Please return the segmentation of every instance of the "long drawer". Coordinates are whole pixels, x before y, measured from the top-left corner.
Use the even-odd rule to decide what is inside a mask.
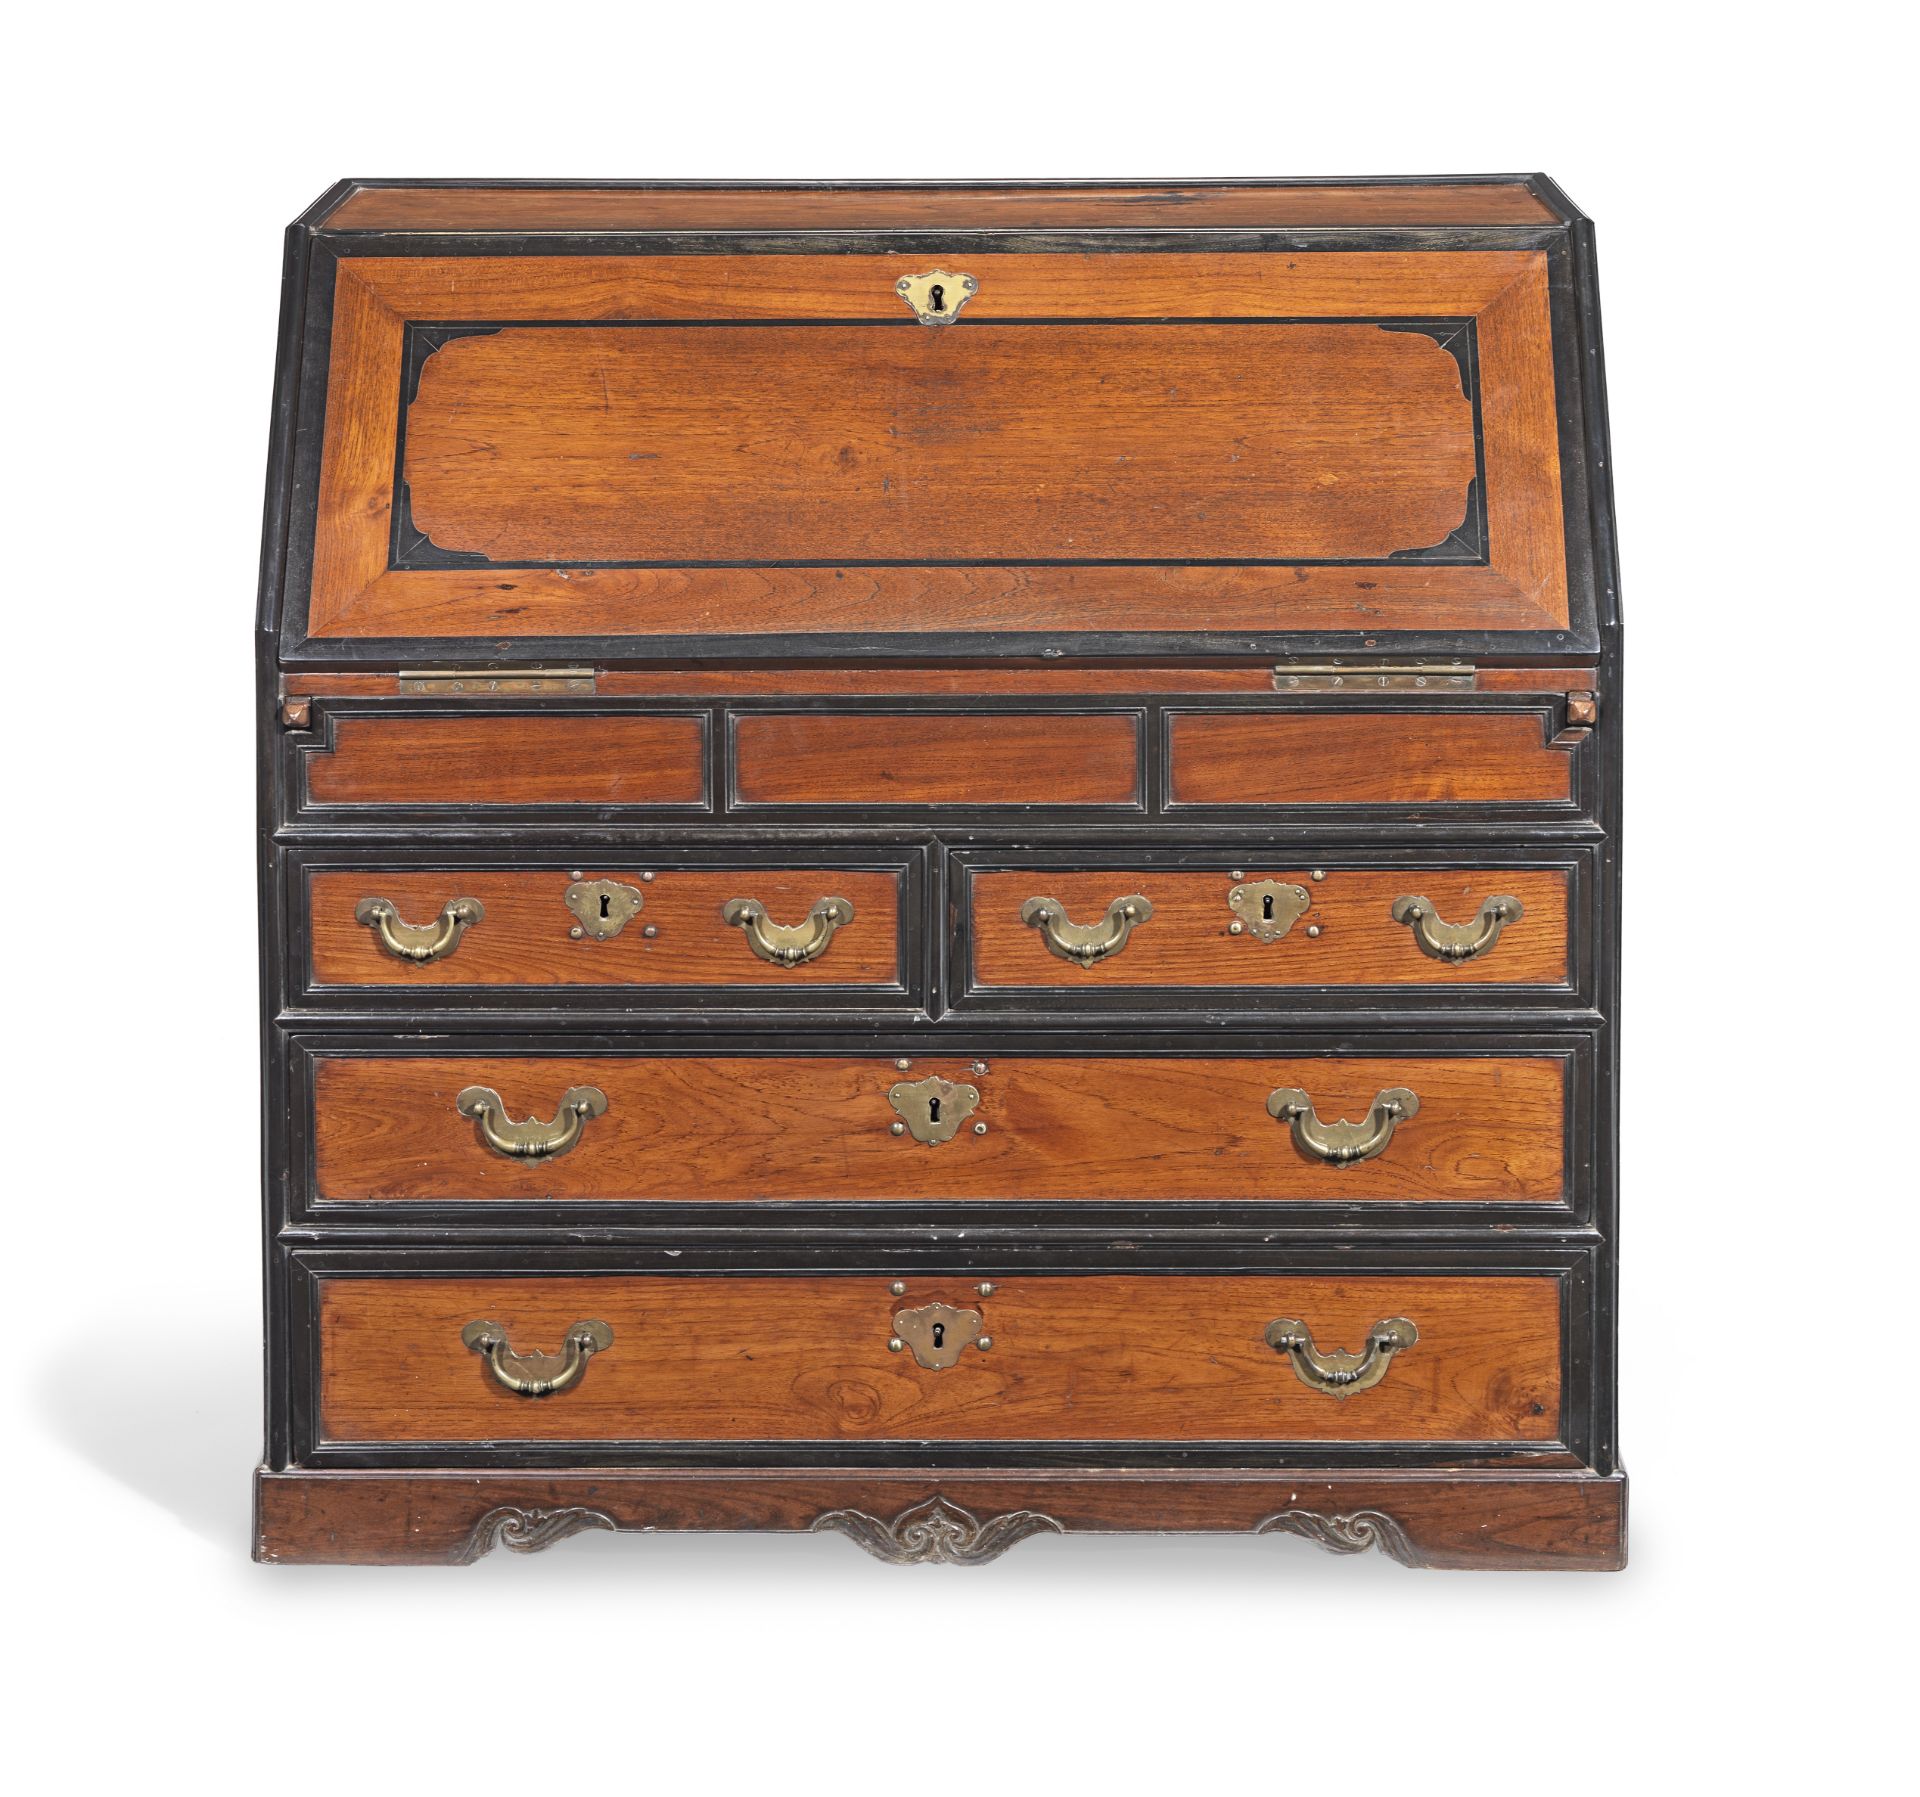
[[[891,1440],[948,1441],[1085,1440],[1552,1443],[1561,1431],[1561,1280],[1550,1276],[1018,1276],[1005,1279],[712,1276],[327,1277],[318,1296],[318,1432],[323,1443]]]
[[[400,1052],[384,1041],[374,1053],[327,1048],[309,1061],[313,1190],[320,1204],[514,1201],[896,1203],[954,1200],[1158,1202],[1434,1202],[1555,1205],[1567,1202],[1573,1062],[1564,1052],[1407,1052],[1390,1055],[942,1055],[573,1053],[560,1055]]]

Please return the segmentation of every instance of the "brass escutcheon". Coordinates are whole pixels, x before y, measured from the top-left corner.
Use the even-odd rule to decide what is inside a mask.
[[[903,1123],[894,1125],[896,1134],[903,1128],[918,1142],[936,1145],[950,1141],[979,1103],[979,1089],[971,1084],[957,1084],[934,1075],[914,1082],[898,1082],[889,1089],[889,1101]]]
[[[1340,1169],[1377,1156],[1387,1148],[1398,1124],[1417,1114],[1420,1102],[1412,1091],[1401,1087],[1382,1090],[1375,1098],[1365,1121],[1357,1124],[1343,1120],[1324,1124],[1318,1117],[1308,1094],[1299,1088],[1274,1089],[1266,1103],[1271,1116],[1289,1125],[1294,1144],[1303,1155]]]
[[[904,276],[896,282],[896,289],[923,325],[934,326],[948,325],[956,320],[962,308],[977,290],[978,284],[973,276],[936,269],[924,274]]]
[[[1324,1351],[1316,1348],[1310,1331],[1302,1320],[1289,1318],[1274,1319],[1263,1334],[1267,1344],[1288,1357],[1299,1380],[1310,1388],[1341,1399],[1377,1384],[1384,1378],[1394,1355],[1414,1346],[1419,1339],[1417,1327],[1408,1319],[1395,1317],[1380,1321],[1369,1330],[1365,1350],[1357,1354],[1339,1350]]]
[[[734,898],[722,905],[722,918],[727,924],[742,929],[755,956],[778,966],[795,967],[824,955],[839,928],[852,921],[855,911],[850,901],[840,897],[824,897],[816,901],[801,924],[789,926],[771,923],[763,904],[752,898]]]
[[[609,879],[574,881],[565,891],[564,902],[579,922],[569,931],[575,939],[590,938],[603,941],[616,936],[644,908],[645,896],[638,888]]]
[[[1078,925],[1068,921],[1064,907],[1055,898],[1038,896],[1025,901],[1020,910],[1021,921],[1041,931],[1043,941],[1053,954],[1085,968],[1124,949],[1134,928],[1152,918],[1154,908],[1146,897],[1136,894],[1114,899],[1100,924]]]
[[[1459,965],[1493,948],[1507,923],[1518,921],[1525,913],[1519,900],[1507,895],[1495,895],[1484,900],[1472,922],[1451,925],[1440,920],[1431,902],[1423,896],[1400,896],[1393,901],[1390,914],[1395,922],[1409,926],[1423,954],[1450,964]]]
[[[476,1319],[461,1329],[462,1344],[484,1356],[493,1378],[504,1388],[519,1395],[538,1398],[561,1392],[581,1380],[590,1356],[611,1346],[614,1334],[607,1322],[596,1320],[577,1321],[568,1331],[560,1354],[516,1353],[510,1348],[505,1327],[491,1320]]]
[[[546,1124],[535,1119],[515,1123],[509,1120],[501,1097],[491,1088],[473,1085],[458,1092],[455,1102],[459,1114],[478,1121],[480,1133],[489,1149],[511,1159],[532,1161],[551,1158],[569,1151],[579,1140],[586,1120],[603,1115],[609,1106],[604,1093],[594,1086],[573,1087],[562,1095],[554,1121]]]
[[[1240,927],[1230,926],[1231,933],[1250,933],[1262,943],[1280,940],[1310,907],[1312,900],[1305,886],[1270,880],[1261,880],[1234,886],[1228,894],[1228,903]]]
[[[394,957],[413,963],[431,962],[453,953],[467,928],[484,920],[484,908],[478,900],[461,897],[447,902],[434,924],[419,926],[402,922],[392,901],[379,897],[366,897],[355,906],[354,920],[373,929],[382,947]]]
[[[889,1345],[904,1343],[922,1368],[941,1369],[953,1366],[968,1346],[977,1344],[982,1351],[988,1350],[991,1341],[983,1335],[983,1313],[974,1309],[958,1309],[937,1301],[920,1307],[897,1311],[892,1318],[893,1336]]]

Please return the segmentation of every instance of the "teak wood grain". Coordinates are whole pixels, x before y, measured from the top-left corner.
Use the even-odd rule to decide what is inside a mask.
[[[1320,712],[1176,713],[1169,720],[1169,787],[1172,804],[1198,806],[1333,804],[1348,805],[1567,801],[1572,792],[1572,756],[1550,744],[1538,717],[1523,713],[1443,713],[1385,708],[1348,715]]]
[[[1237,882],[1229,870],[1060,871],[1052,868],[973,873],[967,883],[974,983],[983,988],[1219,987],[1418,985],[1445,988],[1491,984],[1552,985],[1565,983],[1568,966],[1567,874],[1559,869],[1351,869],[1329,864],[1324,881],[1312,880],[1310,868],[1248,863],[1246,881],[1274,880],[1305,887],[1314,902],[1283,937],[1271,943],[1228,931],[1236,917],[1226,898]],[[1050,952],[1040,931],[1021,920],[1022,903],[1036,895],[1059,899],[1072,923],[1097,924],[1115,899],[1138,893],[1151,901],[1153,915],[1133,929],[1120,952],[1081,967]],[[1486,897],[1508,894],[1525,908],[1490,950],[1464,963],[1446,963],[1423,954],[1407,926],[1392,921],[1391,906],[1402,895],[1427,896],[1444,922],[1470,923]]]
[[[320,1056],[314,1068],[315,1179],[321,1200],[900,1201],[912,1199],[1237,1202],[1270,1200],[1560,1202],[1566,1192],[1564,1063],[1556,1057],[1137,1058],[996,1056],[980,1075],[966,1056],[915,1057],[905,1073],[891,1059],[826,1056]],[[1306,1157],[1265,1107],[1278,1087],[1307,1089],[1322,1120],[1361,1119],[1382,1089],[1409,1087],[1421,1104],[1378,1157],[1338,1170]],[[469,1084],[495,1088],[512,1118],[551,1118],[568,1087],[597,1085],[609,1102],[569,1153],[529,1164],[493,1153],[453,1100]],[[940,1145],[892,1134],[891,1086],[933,1075],[978,1087],[979,1106],[959,1135]]]
[[[361,187],[336,204],[323,219],[327,231],[735,231],[1018,228],[1269,229],[1302,226],[1538,225],[1554,223],[1558,215],[1518,181],[1436,185],[1374,183],[1187,185],[860,186],[847,188],[499,187]]]
[[[741,714],[733,720],[734,802],[750,806],[1120,806],[1140,803],[1139,761],[1141,717],[1132,711],[1111,713],[1035,715],[766,713]]]
[[[574,870],[533,872],[449,867],[441,869],[314,871],[307,882],[312,975],[316,985],[340,987],[711,986],[779,989],[790,986],[898,984],[900,879],[891,872],[841,869],[673,868],[641,871],[611,865],[581,868],[587,880],[612,879],[643,892],[643,910],[616,935],[604,940],[569,936],[578,921],[564,901]],[[817,959],[791,966],[771,964],[754,954],[743,930],[724,921],[721,908],[734,897],[760,900],[774,924],[802,924],[816,900],[845,898],[854,912]],[[355,921],[355,906],[366,896],[391,899],[406,923],[429,925],[450,900],[465,897],[479,900],[485,912],[445,958],[418,964],[385,952],[373,930]]]
[[[706,801],[704,722],[696,716],[475,714],[470,716],[351,716],[334,719],[331,743],[306,757],[307,793],[312,804],[337,806],[642,805],[697,807]]]
[[[984,254],[964,259],[980,288],[961,319],[941,333],[913,324],[894,288],[900,261],[884,254],[522,257],[353,257],[338,264],[307,633],[315,639],[759,635],[840,633],[1394,630],[1564,630],[1570,618],[1546,256],[1541,250],[1301,254]],[[1005,320],[1042,318],[1085,333],[1091,320],[1134,320],[1114,338],[1179,328],[1205,335],[1230,320],[1474,319],[1489,542],[1486,564],[1294,562],[1284,566],[1053,564],[1026,559],[947,567],[921,548],[910,565],[834,566],[390,567],[406,322],[451,318],[502,325],[752,323],[882,321],[893,331],[806,334],[893,341],[889,354],[918,357],[928,384],[974,355],[968,333],[1006,340]],[[832,431],[811,432],[815,492],[865,484],[875,530],[904,503]],[[1233,517],[1232,494],[1282,424],[1249,416],[1241,464],[1215,459],[1207,503]],[[946,390],[927,385],[928,396],[890,420],[925,458],[948,453],[937,423]],[[607,432],[643,424],[614,405],[611,367],[601,399],[609,417],[570,413],[601,442],[574,500],[605,484]],[[1352,466],[1353,440],[1324,446],[1303,463],[1293,509],[1350,506],[1338,490],[1316,492],[1313,470]],[[769,542],[790,543],[809,521],[765,512],[728,559],[767,559]],[[1392,434],[1412,422],[1355,412],[1329,425],[1399,461]],[[1150,370],[1110,351],[1084,378],[1149,392]],[[968,488],[986,495],[995,440],[981,436]],[[696,464],[715,447],[679,444],[628,449]],[[791,452],[748,431],[723,438],[794,466]],[[703,400],[708,410],[746,407],[753,391],[720,386]],[[1074,463],[1063,457],[1050,490],[1054,503],[1073,502]],[[1431,482],[1398,504],[1437,506]],[[491,443],[462,477],[486,480]],[[1447,360],[1433,344],[1394,355]],[[756,456],[737,455],[745,488]],[[1116,460],[1099,484],[1128,479]],[[587,330],[584,339],[648,335]],[[1102,530],[1146,528],[1109,518]]]
[[[1043,1276],[1001,1279],[984,1299],[966,1277],[910,1280],[902,1298],[880,1277],[326,1278],[320,1293],[320,1435],[330,1441],[1054,1440],[1553,1441],[1559,1433],[1560,1284],[1553,1276],[1329,1278],[1325,1277]],[[1306,1387],[1262,1335],[1276,1317],[1306,1321],[1318,1346],[1360,1351],[1373,1324],[1400,1315],[1417,1324],[1418,1344],[1396,1356],[1380,1384],[1342,1399]],[[575,1321],[604,1320],[614,1336],[574,1387],[543,1400],[506,1392],[459,1335],[476,1318],[501,1323],[516,1351],[556,1352]],[[896,1310],[936,1301],[980,1310],[993,1347],[968,1349],[949,1369],[927,1369],[887,1347]]]
[[[1463,523],[1476,468],[1473,413],[1453,357],[1429,336],[1358,323],[983,325],[928,332],[903,311],[893,328],[518,328],[449,342],[426,360],[407,424],[405,464],[414,521],[443,550],[485,554],[495,564],[877,562],[1377,559],[1438,544]]]

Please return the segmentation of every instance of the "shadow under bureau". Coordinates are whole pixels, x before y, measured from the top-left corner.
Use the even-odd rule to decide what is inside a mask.
[[[1592,229],[1552,183],[1536,177],[1181,186],[340,183],[289,230],[258,630],[268,1406],[255,1550],[266,1561],[463,1562],[596,1529],[833,1531],[892,1561],[984,1561],[1036,1533],[1271,1532],[1429,1566],[1614,1568],[1624,1560],[1625,1485],[1614,1435],[1620,644]]]

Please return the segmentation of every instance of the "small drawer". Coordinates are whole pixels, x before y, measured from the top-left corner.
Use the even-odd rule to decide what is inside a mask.
[[[876,997],[906,995],[910,981],[908,946],[917,943],[922,884],[919,853],[880,865],[847,860],[796,867],[787,857],[756,864],[736,856],[697,860],[680,851],[636,865],[557,859],[536,869],[453,857],[399,867],[383,862],[342,865],[329,856],[296,859],[289,885],[306,934],[310,998],[425,992],[447,1000],[533,1002],[542,991],[598,989],[613,1003],[631,1004],[637,996],[699,991],[704,1002],[760,1003],[809,990],[860,989]]]
[[[1571,1060],[1563,1053],[1338,1055],[1279,1057],[921,1056],[634,1054],[567,1055],[356,1053],[328,1050],[310,1060],[314,1192],[319,1202],[870,1203],[969,1201],[1153,1203],[1378,1202],[1564,1206]]]
[[[1207,1005],[1236,997],[1271,1000],[1279,989],[1326,988],[1328,1002],[1340,1003],[1340,989],[1392,989],[1394,999],[1417,1001],[1473,989],[1518,988],[1511,996],[1564,999],[1574,987],[1574,880],[1586,870],[1584,849],[1551,863],[1473,867],[1430,857],[1385,866],[1344,864],[1334,855],[1281,865],[1244,858],[1207,865],[1190,853],[1093,869],[1070,854],[1026,856],[1013,868],[984,850],[955,854],[960,891],[957,949],[966,997],[1006,1000],[1023,991],[1111,1005],[1139,988],[1204,990]]]
[[[318,1424],[322,1444],[535,1442],[910,1441],[1451,1442],[1551,1445],[1561,1430],[1561,1279],[1540,1274],[1358,1277],[1020,1275],[1012,1277],[726,1276],[323,1277],[318,1297]]]
[[[1569,726],[1567,700],[1536,695],[1470,693],[1443,700],[1293,698],[1260,707],[1169,708],[1162,714],[1166,812],[1302,809],[1376,811],[1469,807],[1546,817],[1592,810],[1592,795],[1583,792],[1586,727]]]
[[[408,710],[331,707],[322,714],[314,737],[298,742],[305,808],[323,815],[337,813],[601,809],[697,813],[712,809],[707,763],[708,719],[703,711],[591,711],[572,706],[522,711],[492,705],[452,714]]]
[[[1138,810],[1143,806],[1144,716],[1139,710],[1039,711],[737,711],[730,719],[731,810],[743,811],[827,808],[862,811],[936,810],[957,811],[1104,809]]]

